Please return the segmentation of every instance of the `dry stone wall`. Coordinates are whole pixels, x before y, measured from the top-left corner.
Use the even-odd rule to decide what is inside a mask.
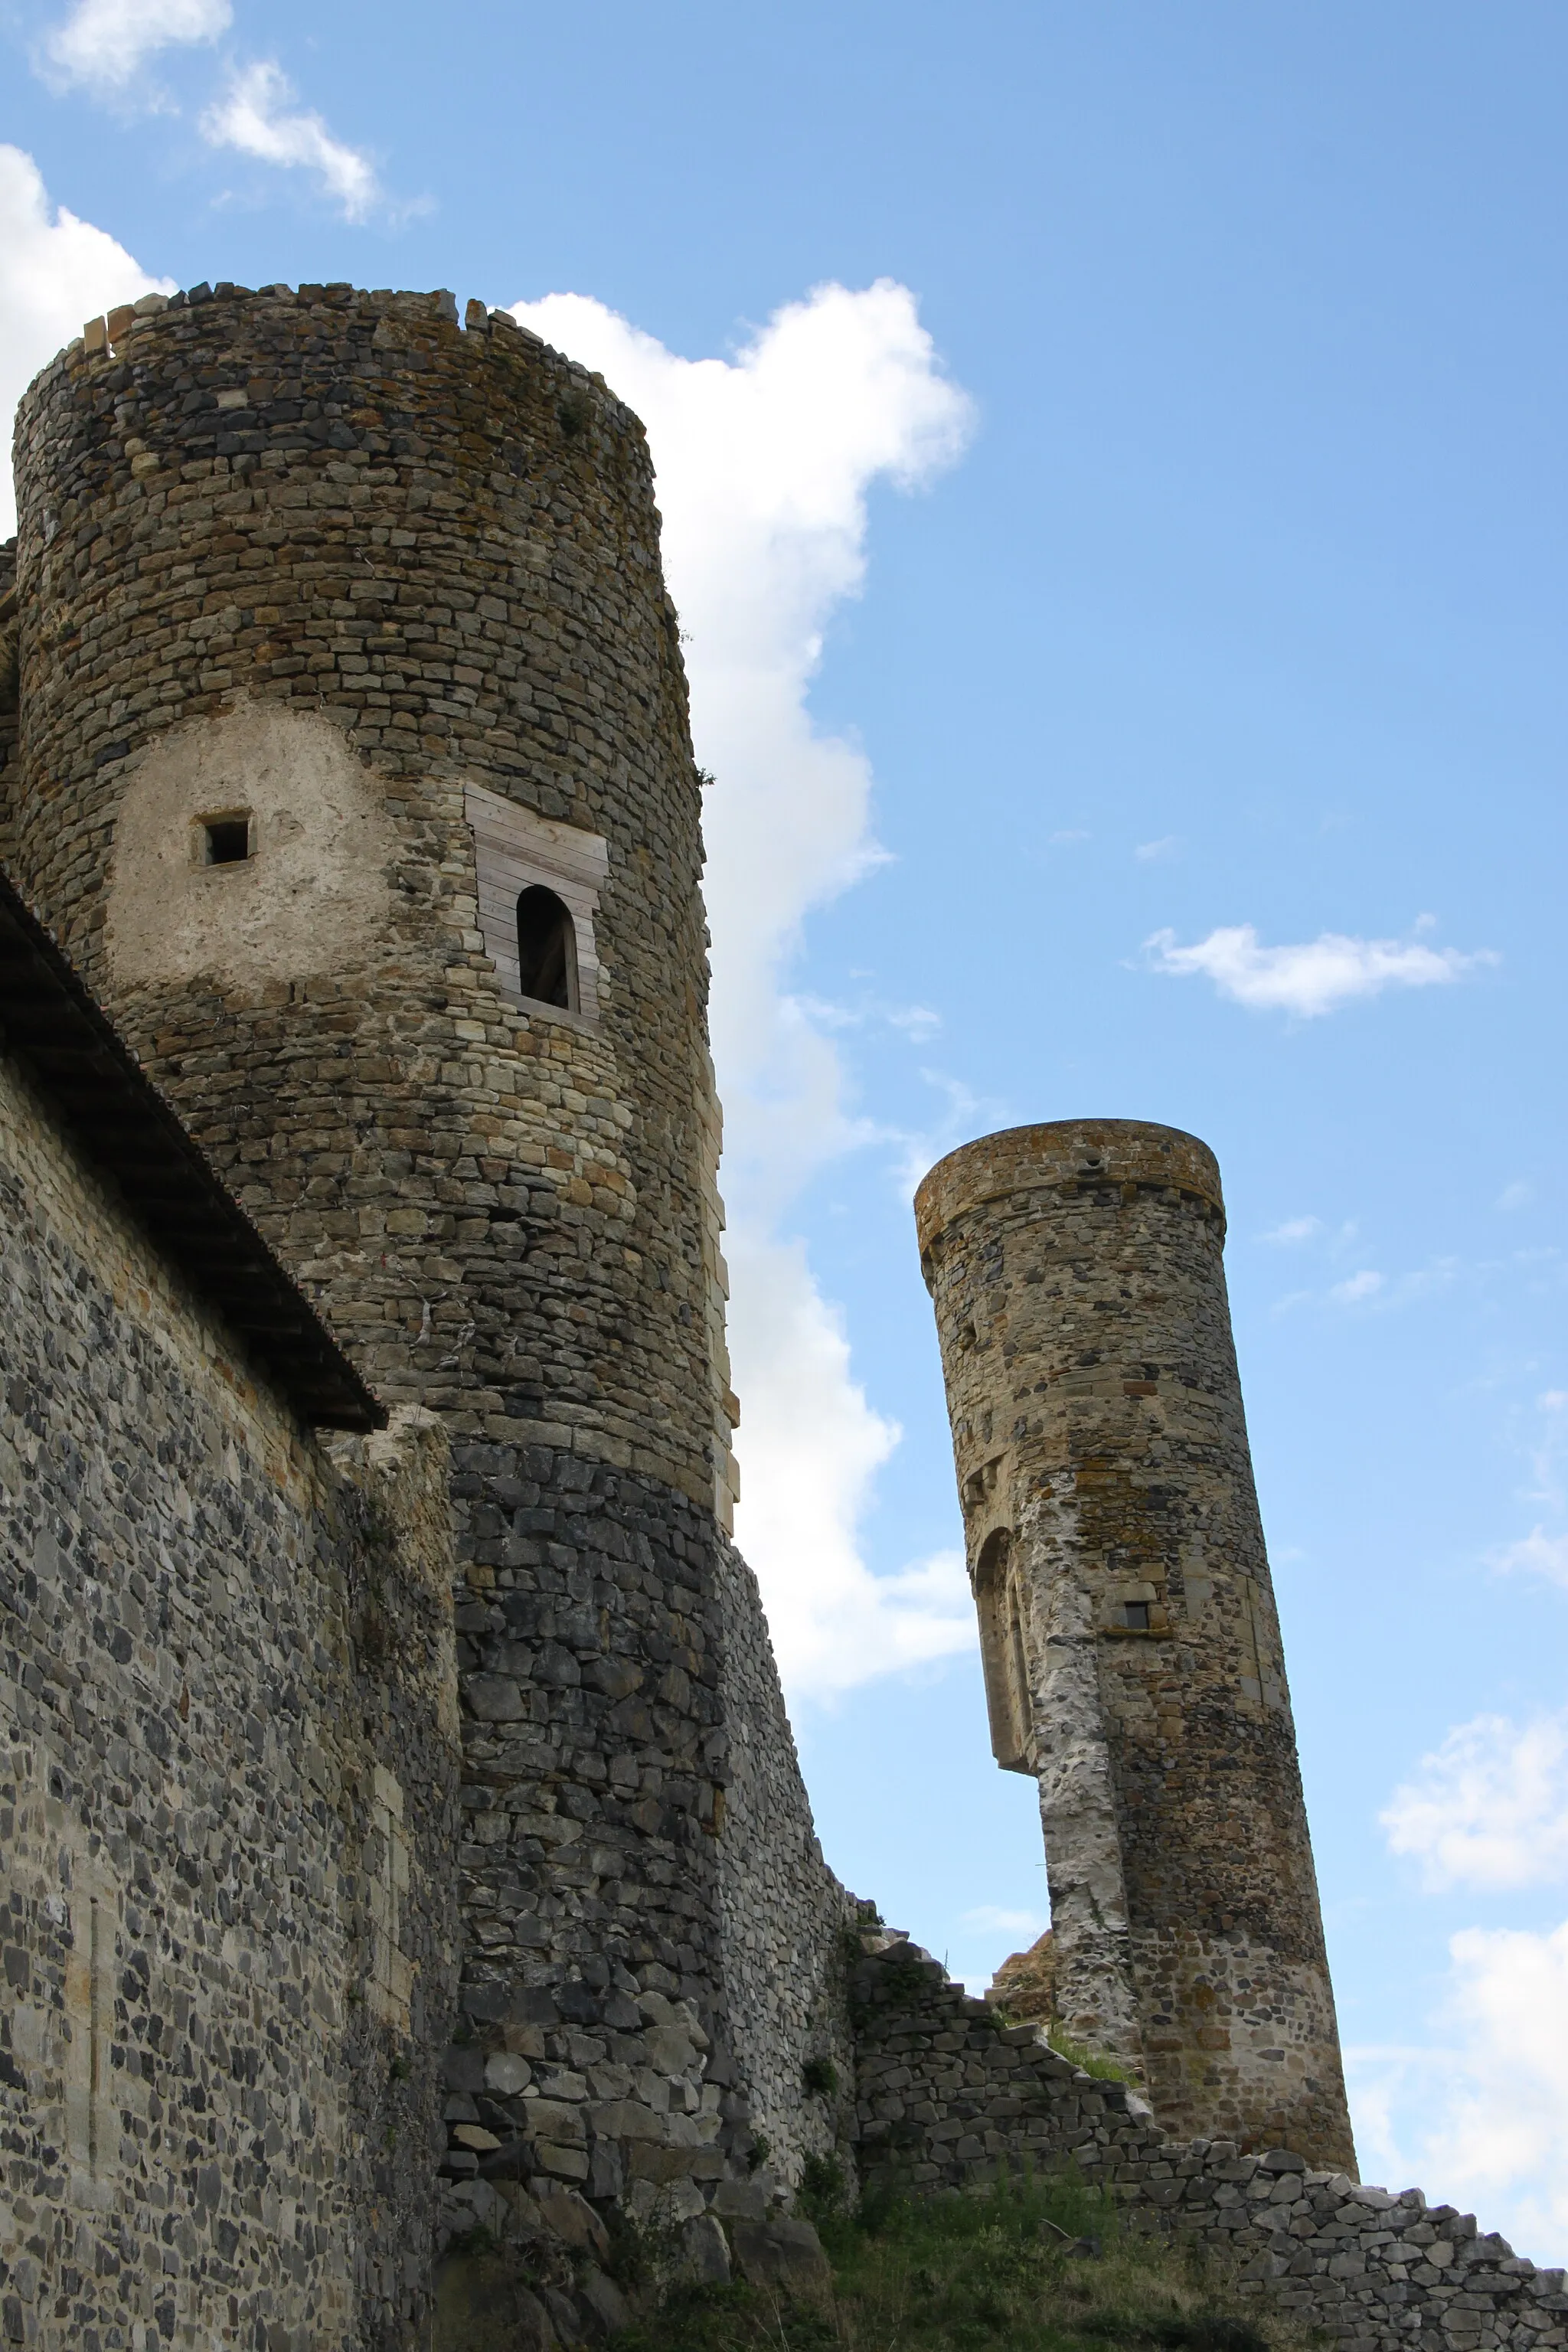
[[[1307,2163],[1289,2148],[1244,2155],[1232,2141],[1166,2138],[1142,2099],[1123,2084],[1095,2079],[1048,2047],[1037,2026],[1010,2024],[984,2001],[967,1997],[931,1956],[897,1933],[868,1935],[851,1982],[858,2047],[858,2088],[862,2175],[866,2183],[933,2193],[960,2189],[1029,2167],[1041,2173],[1070,2168],[1116,2197],[1130,2227],[1163,2230],[1214,2250],[1247,2286],[1357,2352],[1552,2352],[1568,2339],[1568,2299],[1562,2270],[1541,2270],[1450,2206],[1429,2208],[1418,2189],[1395,2195]]]
[[[405,1412],[384,1435],[318,1444],[95,1172],[22,1066],[0,1058],[0,2340],[55,2352],[134,2343],[384,2346],[417,2340],[428,2319],[443,2043],[455,1992],[454,1843],[458,1768],[445,1435],[430,1416]]]
[[[1252,1472],[1223,1271],[1224,1206],[1214,1156],[1192,1136],[1132,1121],[1086,1119],[1010,1130],[962,1148],[928,1174],[916,1198],[922,1262],[936,1309],[997,1759],[1037,1779],[1051,1895],[1056,1999],[1074,2036],[1117,2055],[1142,2078],[1166,2128],[1300,2145],[1315,2159],[1352,2168],[1354,2159],[1284,1662]]]

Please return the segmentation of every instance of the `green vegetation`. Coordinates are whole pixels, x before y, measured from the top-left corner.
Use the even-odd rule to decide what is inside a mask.
[[[1051,2048],[1059,2055],[1097,2079],[1128,2083],[1131,2080],[1124,2068],[1111,2059],[1073,2040],[1059,2024],[1053,2021],[1047,2026],[1047,2039]]]
[[[1058,2021],[1022,2016],[1009,2010],[1005,2002],[991,2001],[999,2024],[1005,2027],[1027,2024],[1044,2032],[1049,2046],[1060,2056],[1095,2078],[1131,2084],[1133,2079],[1118,2062],[1073,2039]]]
[[[1300,2334],[1270,2315],[1265,2327],[1257,2310],[1194,2252],[1121,2232],[1111,2200],[1071,2180],[1017,2182],[960,2197],[869,2199],[853,2217],[842,2210],[843,2184],[837,2167],[826,2167],[800,2201],[819,2227],[834,2272],[831,2291],[795,2295],[744,2285],[677,2288],[616,2344],[616,2352],[1303,2352]]]

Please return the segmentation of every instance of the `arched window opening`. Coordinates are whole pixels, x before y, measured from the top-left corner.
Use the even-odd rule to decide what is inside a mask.
[[[975,1562],[974,1587],[978,1612],[984,1675],[994,1753],[1002,1769],[1029,1772],[1032,1710],[1027,1666],[1015,1576],[1010,1571],[1011,1536],[1006,1528],[994,1528],[986,1538]]]
[[[573,1012],[579,1010],[578,979],[574,926],[567,907],[554,892],[540,884],[525,887],[518,898],[516,913],[521,996]]]

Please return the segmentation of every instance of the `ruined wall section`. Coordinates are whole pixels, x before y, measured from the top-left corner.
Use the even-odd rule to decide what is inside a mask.
[[[319,1446],[83,1160],[22,1068],[0,1060],[0,1339],[6,1383],[0,1418],[0,1934],[8,1995],[0,2024],[0,2243],[6,2340],[63,2351],[89,2341],[304,2340],[347,2347],[416,2340],[426,2322],[441,2096],[437,2061],[455,1993],[453,1848],[458,1775],[445,1435],[426,1416],[401,1415],[385,1435]]]
[[[1246,2290],[1353,2351],[1552,2352],[1568,2341],[1568,2300],[1562,2269],[1542,2270],[1451,2206],[1429,2207],[1419,2189],[1394,2194],[1307,2162],[1288,2146],[1245,2154],[1233,2140],[1168,2138],[1129,2085],[1094,2077],[1049,2048],[1035,2026],[1009,2024],[983,2000],[969,1999],[930,1955],[896,1932],[867,1937],[852,1984],[858,2040],[860,2155],[866,2186],[950,2192],[1009,2174],[1069,2171],[1114,2196],[1130,2227],[1163,2231],[1216,2252]]]
[[[1348,2168],[1354,2160],[1280,1639],[1255,1492],[1223,1272],[1224,1210],[1214,1157],[1191,1136],[1131,1121],[1078,1121],[1006,1131],[955,1152],[927,1177],[916,1200],[923,1262],[936,1307],[998,1759],[1039,1780],[1059,2000],[1068,2030],[1138,2071],[1167,2129],[1221,2133],[1256,2147],[1281,2141]]]

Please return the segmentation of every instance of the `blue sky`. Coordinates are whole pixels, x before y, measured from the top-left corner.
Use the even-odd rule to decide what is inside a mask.
[[[954,1552],[959,1536],[936,1351],[907,1208],[910,1172],[966,1135],[1030,1118],[1110,1113],[1171,1120],[1215,1147],[1230,1199],[1229,1278],[1366,2174],[1471,2204],[1542,2261],[1568,2254],[1568,1727],[1562,1683],[1568,1578],[1568,1278],[1558,1039],[1563,981],[1564,16],[1549,5],[1157,5],[561,8],[252,5],[250,0],[9,0],[0,171],[0,392],[6,400],[89,312],[155,278],[441,286],[534,313],[644,410],[653,438],[712,799],[715,1023],[727,1100],[746,1541],[765,1578],[825,1845],[842,1875],[977,1981],[1046,1916],[1031,1790],[992,1769]]]

